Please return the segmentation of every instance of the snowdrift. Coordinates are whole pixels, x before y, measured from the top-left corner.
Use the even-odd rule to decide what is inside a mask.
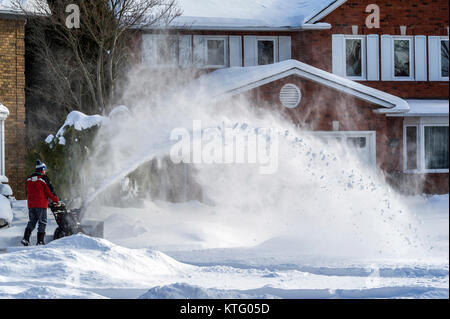
[[[93,238],[83,235],[75,235],[52,242],[44,247],[18,247],[8,248],[8,254],[0,254],[0,282],[23,281],[72,286],[88,288],[89,287],[126,287],[130,286],[146,287],[153,286],[154,280],[169,276],[175,277],[180,273],[190,270],[193,266],[182,264],[162,253],[145,249],[135,250],[117,246],[103,239]]]
[[[280,298],[272,295],[260,294],[261,295],[247,293],[234,290],[228,290],[209,288],[210,289],[183,283],[178,283],[171,285],[154,287],[146,293],[139,297],[139,299],[278,299]]]

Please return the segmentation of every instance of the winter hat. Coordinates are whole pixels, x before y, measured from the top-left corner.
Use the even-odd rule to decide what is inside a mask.
[[[36,171],[42,171],[47,170],[47,168],[44,162],[43,164],[39,159],[37,160],[36,161]]]

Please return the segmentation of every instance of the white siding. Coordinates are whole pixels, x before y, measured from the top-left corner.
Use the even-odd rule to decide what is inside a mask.
[[[415,39],[415,79],[417,81],[427,81],[427,51],[426,36],[416,36]]]
[[[392,58],[393,54],[392,41],[392,36],[388,35],[382,35],[381,38],[381,76],[383,81],[392,81],[393,79],[393,67]]]
[[[379,37],[378,35],[374,35],[373,34],[367,36],[367,80],[372,81],[378,81],[379,79]]]
[[[341,76],[345,77],[346,75],[345,56],[344,57],[345,47],[345,39],[344,35],[338,35],[334,34],[333,36],[332,34],[332,73]]]
[[[151,66],[155,66],[156,64],[156,35],[150,34],[143,34],[142,37],[142,61],[144,65]]]
[[[190,35],[184,35],[179,37],[179,63],[180,67],[190,67],[192,64],[192,36]]]
[[[257,50],[256,40],[256,36],[244,36],[244,65],[245,67],[250,66],[256,66],[257,64],[257,55],[256,48]]]
[[[198,67],[202,67],[206,65],[206,40],[205,36],[199,35],[194,35],[193,46],[194,44],[193,53],[193,61],[194,65]]]
[[[241,67],[242,65],[242,37],[240,36],[230,36],[229,39],[230,62],[230,67]]]
[[[429,36],[428,39],[428,46],[429,54],[428,58],[429,62],[429,80],[432,81],[439,81],[441,72],[440,67],[440,49],[441,51],[440,43],[440,39],[442,39],[438,36]]]
[[[280,36],[279,39],[279,61],[282,61],[291,59],[291,37],[289,36]]]

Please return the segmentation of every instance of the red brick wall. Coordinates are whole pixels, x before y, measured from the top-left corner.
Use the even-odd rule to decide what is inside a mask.
[[[254,103],[254,107],[263,107],[275,111],[302,128],[307,130],[320,131],[332,131],[332,121],[340,121],[340,131],[376,131],[377,166],[385,172],[387,181],[401,190],[414,193],[418,192],[433,193],[448,193],[448,174],[407,175],[403,173],[403,117],[389,117],[372,113],[378,106],[308,80],[302,79],[296,76],[289,77],[270,83],[252,90],[246,94]],[[293,109],[289,109],[280,104],[279,97],[280,90],[286,83],[292,83],[298,86],[302,93],[302,99],[300,105]]]
[[[358,25],[358,34],[364,35],[369,34],[378,34],[401,35],[399,26],[407,26],[406,35],[448,36],[447,29],[449,25],[449,4],[447,0],[426,1],[422,0],[383,0],[377,1],[369,0],[353,1],[349,0],[321,21],[332,24],[332,29],[323,31],[314,31],[300,32],[293,35],[292,43],[293,47],[293,58],[330,72],[332,71],[332,34],[352,34],[352,25]],[[362,81],[361,83],[403,98],[449,98],[449,82],[444,82],[378,81],[374,82]],[[369,14],[364,11],[369,4],[377,4],[380,8],[380,28],[368,29],[365,24],[366,18]]]
[[[449,174],[404,175],[403,170],[403,118],[389,118],[383,115],[376,115],[372,111],[376,106],[311,82],[292,77],[263,86],[248,93],[255,101],[256,106],[268,105],[280,112],[297,124],[299,122],[303,127],[315,130],[331,130],[332,121],[337,120],[341,123],[341,130],[368,130],[377,132],[377,163],[386,173],[391,183],[398,186],[416,184],[416,191],[430,193],[449,193]],[[400,35],[400,26],[407,26],[406,35],[446,35],[449,24],[448,0],[385,0],[375,1],[371,0],[353,1],[349,0],[321,21],[332,24],[332,29],[320,31],[278,32],[241,32],[233,31],[214,32],[184,31],[180,33],[212,35],[247,35],[274,36],[289,35],[292,39],[292,58],[306,63],[329,72],[332,72],[332,34],[352,34],[352,25],[358,25],[358,34],[379,34]],[[383,81],[361,81],[360,83],[403,98],[449,99],[449,82]],[[304,96],[300,107],[290,110],[280,105],[278,99],[280,89],[287,82],[296,83],[302,90]],[[368,15],[365,11],[367,5],[375,3],[380,7],[381,24],[379,29],[368,29],[364,24]],[[201,70],[200,74],[210,70]]]
[[[19,199],[26,198],[24,181],[25,173],[25,67],[24,20],[4,19],[0,19],[0,102],[8,108],[10,113],[5,122],[5,147],[6,175],[13,190],[15,197]]]
[[[377,163],[385,172],[393,172],[402,169],[402,142],[401,138],[403,123],[401,118],[388,118],[383,115],[377,115],[372,112],[378,106],[326,87],[317,83],[294,76],[288,77],[265,85],[250,91],[250,96],[257,106],[265,106],[281,114],[303,129],[315,131],[332,131],[332,121],[340,121],[340,131],[377,131]],[[280,104],[279,97],[280,90],[286,83],[292,83],[298,86],[302,93],[302,99],[300,105],[293,109],[289,109]]]

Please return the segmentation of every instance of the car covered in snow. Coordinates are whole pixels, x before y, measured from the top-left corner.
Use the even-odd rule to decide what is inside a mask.
[[[13,194],[9,185],[1,184],[0,182],[0,229],[10,225],[12,221],[13,217],[12,209],[10,200],[7,198]]]

